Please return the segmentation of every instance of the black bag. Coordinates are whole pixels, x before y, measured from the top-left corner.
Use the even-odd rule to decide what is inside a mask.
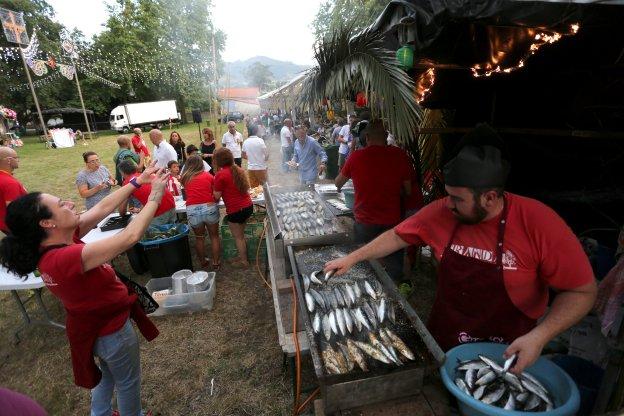
[[[130,292],[133,292],[137,294],[139,303],[146,314],[152,313],[158,309],[159,305],[151,296],[146,288],[138,283],[134,281],[122,273],[115,269],[114,269],[116,274],[123,283],[129,288]]]

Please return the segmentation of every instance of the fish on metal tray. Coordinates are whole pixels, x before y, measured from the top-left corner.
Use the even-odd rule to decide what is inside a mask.
[[[318,285],[322,285],[323,283],[318,279],[317,275],[320,273],[322,273],[322,271],[315,271],[310,274],[310,278],[311,282],[316,284]]]
[[[382,331],[385,333],[390,340],[391,344],[405,357],[410,360],[415,361],[415,356],[405,343],[401,339],[401,338],[388,328],[384,328]]]
[[[308,311],[311,312],[313,312],[315,303],[314,299],[310,293],[306,291],[305,295],[305,299]]]
[[[339,287],[334,287],[334,296],[336,297],[338,306],[341,307],[345,306],[346,303],[342,294],[338,288]]]
[[[347,339],[346,342],[348,351],[350,355],[352,361],[353,361],[365,372],[369,371],[365,357],[357,346],[351,339]]]
[[[322,320],[322,327],[324,336],[327,341],[331,338],[331,331],[332,331],[329,320],[329,314],[324,314]]]
[[[339,335],[337,324],[336,316],[334,310],[331,310],[329,314],[329,318],[330,326],[334,334]]]
[[[309,276],[305,275],[303,276],[304,290],[307,292],[309,289],[310,284],[310,280]]]
[[[356,327],[358,332],[360,332],[361,331],[363,326],[362,323],[358,317],[356,312],[355,309],[349,309],[349,313],[350,313],[354,323]]]
[[[319,333],[321,330],[321,320],[319,312],[317,312],[314,317],[312,322],[313,330],[315,333]]]
[[[354,362],[351,358],[351,356],[346,345],[342,343],[338,342],[337,345],[345,360],[348,372],[352,371],[354,368]]]
[[[368,280],[365,280],[364,283],[364,287],[365,291],[369,296],[375,300],[377,299],[377,294]]]
[[[322,350],[321,353],[326,370],[330,374],[341,374],[342,371],[335,357],[335,352],[330,346]]]
[[[374,328],[377,328],[377,322],[376,315],[372,307],[366,302],[365,301],[362,305],[362,309],[365,313],[366,317]]]
[[[345,325],[349,333],[352,333],[354,328],[353,323],[353,322],[350,311],[348,308],[343,308],[341,310],[344,317]]]
[[[383,345],[387,348],[391,355],[392,360],[398,365],[403,365],[403,364],[398,355],[395,348],[392,344],[391,340],[386,336],[384,332],[380,330],[379,335],[381,339]]]
[[[346,325],[344,319],[344,315],[342,314],[342,310],[338,307],[335,311],[336,320],[338,324],[338,327],[342,335],[342,336],[346,336],[347,331],[346,329]]]
[[[367,343],[358,341],[354,341],[357,347],[372,358],[383,363],[390,364],[391,362],[384,354],[371,345]]]
[[[371,345],[372,345],[377,349],[383,353],[388,359],[394,362],[398,365],[402,365],[402,363],[395,361],[394,357],[386,346],[380,342],[376,335],[372,332],[369,332],[368,335]]]
[[[322,309],[326,309],[326,305],[323,298],[316,290],[312,289],[310,289],[308,293],[310,294],[315,303],[317,303]]]
[[[357,320],[365,327],[366,327],[369,332],[372,328],[371,324],[369,324],[369,323],[360,307],[356,307],[358,308],[355,308],[355,312]]]
[[[386,302],[385,298],[382,297],[378,303],[377,306],[377,316],[379,320],[380,324],[383,323],[384,319],[385,319],[387,310],[386,307]]]

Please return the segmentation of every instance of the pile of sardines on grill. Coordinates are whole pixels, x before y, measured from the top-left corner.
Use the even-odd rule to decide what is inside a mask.
[[[316,271],[303,276],[306,307],[310,313],[313,331],[321,341],[320,346],[322,357],[327,373],[332,374],[344,374],[353,371],[356,365],[363,371],[369,371],[368,358],[391,366],[403,366],[404,362],[416,360],[414,354],[399,336],[389,328],[388,322],[396,323],[395,308],[391,300],[387,298],[380,283],[372,277],[356,279],[334,276],[332,272]]]
[[[275,194],[274,199],[276,204],[275,213],[282,221],[284,232],[283,238],[288,239],[294,239],[331,234],[335,232],[333,225],[330,222],[326,224],[324,204],[316,199],[314,193],[310,191],[302,191],[298,192],[294,192]]]
[[[547,390],[536,378],[524,371],[519,377],[508,371],[516,360],[516,355],[509,358],[502,366],[492,359],[479,354],[478,359],[457,362],[455,383],[458,388],[466,394],[484,403],[509,410],[535,412],[548,411],[554,408],[552,397]]]

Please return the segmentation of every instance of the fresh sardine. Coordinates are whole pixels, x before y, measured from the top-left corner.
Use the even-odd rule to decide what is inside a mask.
[[[365,316],[361,308],[359,307],[355,309],[355,313],[357,318],[360,323],[370,331],[371,330],[371,326]]]
[[[385,298],[381,298],[381,299],[377,307],[377,315],[380,323],[383,323],[384,320],[386,315],[386,302]]]
[[[532,393],[537,396],[546,403],[552,405],[552,402],[548,395],[546,391],[544,391],[531,381],[526,378],[521,380],[521,382],[522,386]]]
[[[521,393],[519,393],[515,396],[515,400],[520,403],[525,403],[528,398],[529,398],[530,392],[525,391]]]
[[[414,361],[415,357],[413,353],[407,346],[400,338],[400,337],[388,328],[386,328],[383,330],[390,340],[392,345],[405,357],[410,360]]]
[[[331,307],[335,310],[338,306],[338,302],[336,297],[333,291],[331,290],[330,289],[327,293],[327,295],[331,303]]]
[[[319,333],[321,330],[321,319],[319,313],[317,312],[314,317],[313,322],[312,321],[313,330],[315,333]]]
[[[377,295],[375,291],[371,285],[368,281],[369,280],[365,280],[364,283],[364,287],[365,291],[369,296],[375,300],[377,299]]]
[[[347,332],[346,325],[344,320],[344,316],[341,309],[339,307],[335,312],[336,320],[338,324],[338,327],[342,335],[342,336],[346,336]]]
[[[310,294],[314,300],[322,309],[326,309],[326,305],[324,300],[320,293],[313,289],[310,289],[308,293],[310,293]]]
[[[497,375],[501,373],[504,369],[494,361],[487,357],[482,355],[477,356],[488,365]]]
[[[358,332],[362,330],[362,322],[358,319],[355,309],[349,309],[349,313],[350,313],[354,323],[356,327]]]
[[[334,274],[335,270],[331,270],[326,273],[325,274],[324,279],[326,283],[329,279]]]
[[[310,280],[309,276],[305,275],[303,276],[304,288],[304,289],[306,293],[309,289],[310,284]]]
[[[535,409],[541,404],[541,400],[540,399],[537,395],[533,394],[531,394],[527,400],[524,406],[523,410],[526,411],[531,411]]]
[[[305,296],[305,297],[307,308],[309,312],[313,312],[314,310],[315,303],[314,299],[310,293],[306,291]]]
[[[517,376],[511,373],[505,372],[502,374],[502,378],[516,390],[520,392],[521,392],[525,391],[520,381]]]
[[[382,362],[388,364],[392,363],[386,356],[370,344],[358,341],[354,341],[358,348],[368,355],[374,359]]]
[[[366,360],[359,348],[355,344],[351,339],[347,339],[347,348],[350,355],[351,360],[355,362],[364,372],[368,371]]]
[[[345,324],[348,332],[351,333],[353,332],[353,321],[351,315],[350,310],[346,308],[343,308],[342,311],[344,318]]]
[[[355,294],[352,288],[349,284],[345,284],[344,289],[344,293],[346,293],[346,298],[348,298],[348,306],[351,307],[355,304],[356,300]]]
[[[492,391],[484,396],[481,400],[484,403],[488,404],[492,404],[496,402],[501,399],[501,398],[505,392],[505,387],[501,384]]]
[[[315,271],[310,274],[310,278],[311,282],[316,283],[314,284],[322,285],[322,282],[317,278],[317,274],[323,272],[321,271]]]
[[[476,400],[480,400],[482,398],[486,388],[485,384],[480,386],[478,386],[474,391],[472,395]]]
[[[458,388],[466,394],[470,395],[470,392],[466,384],[462,379],[458,377],[458,378],[455,379],[455,383]]]
[[[481,366],[478,371],[476,376],[477,378],[478,379],[482,377],[485,374],[492,371],[489,366],[486,365],[486,364],[479,360],[478,362],[479,362]]]
[[[472,369],[468,369],[466,372],[465,377],[466,384],[471,391],[475,386],[476,380],[476,374],[477,370],[473,368]]]
[[[323,333],[328,342],[331,337],[331,328],[328,314],[324,314],[322,319],[322,323]]]
[[[514,397],[512,393],[509,393],[508,398],[504,406],[504,409],[507,410],[512,411],[516,409],[516,403]]]
[[[503,372],[505,372],[505,373],[514,365],[517,360],[518,357],[517,354],[513,354],[510,358],[505,361],[503,367]]]
[[[377,328],[377,321],[375,312],[367,302],[364,302],[362,306],[362,310],[363,310],[366,316],[366,317],[374,328]]]
[[[338,331],[336,318],[334,310],[331,310],[329,314],[329,320],[330,326],[334,334],[335,333],[337,336],[339,333],[339,331]]]
[[[362,296],[362,292],[359,285],[356,280],[356,282],[354,282],[352,288],[354,293],[356,297],[356,302]]]
[[[497,377],[496,375],[492,370],[484,375],[476,381],[476,385],[486,385],[490,383],[496,379]]]
[[[336,297],[337,303],[339,307],[343,307],[347,304],[346,303],[342,294],[338,288],[339,287],[335,287],[333,292],[335,297]]]

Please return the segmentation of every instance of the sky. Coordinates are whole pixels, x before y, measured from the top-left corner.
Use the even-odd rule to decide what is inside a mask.
[[[229,62],[246,59],[260,55],[280,60],[289,61],[299,64],[313,64],[313,36],[310,25],[320,5],[323,0],[266,0],[262,1],[252,0],[213,0],[213,18],[216,27],[225,32],[227,36],[226,46],[222,56],[225,61]],[[103,30],[103,25],[107,18],[106,2],[102,0],[47,0],[56,11],[56,19],[70,29],[75,27],[82,31],[88,39]]]

